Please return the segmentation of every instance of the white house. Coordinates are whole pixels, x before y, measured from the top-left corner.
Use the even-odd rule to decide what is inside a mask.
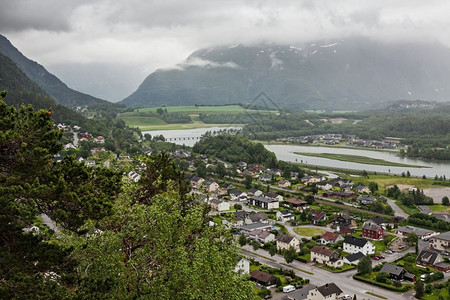
[[[210,206],[214,209],[218,211],[226,211],[230,210],[230,203],[228,202],[222,201],[218,199],[214,199],[210,202]]]
[[[220,187],[218,183],[212,181],[206,180],[203,183],[207,192],[212,193],[214,193],[218,191]]]
[[[311,250],[311,261],[317,263],[329,266],[335,268],[342,267],[344,263],[343,260],[339,259],[339,253],[327,247],[323,246],[314,246]]]
[[[288,235],[280,234],[276,237],[277,245],[277,250],[290,249],[288,248],[292,247],[298,251],[300,250],[300,242],[296,237]]]
[[[306,299],[309,300],[332,300],[341,299],[343,292],[335,283],[328,283],[324,285],[310,290],[308,294]]]
[[[128,174],[128,177],[135,182],[138,182],[140,180],[141,176],[141,175],[134,171],[130,171]]]
[[[274,241],[275,240],[275,236],[274,234],[269,232],[270,231],[262,230],[255,230],[250,232],[249,231],[248,236],[249,238],[262,244],[263,244]]]
[[[295,215],[293,214],[288,210],[279,210],[281,211],[277,211],[276,216],[277,220],[284,223],[285,222],[296,219],[295,218]]]
[[[332,244],[334,244],[344,239],[340,234],[327,231],[321,236],[321,238],[317,241],[319,242],[323,245]]]
[[[353,254],[359,252],[363,253],[364,255],[368,255],[376,253],[375,252],[375,247],[372,243],[365,239],[360,239],[352,236],[348,236],[344,238],[343,247],[343,251],[347,253]]]
[[[275,209],[279,208],[279,204],[278,200],[272,198],[268,198],[264,197],[253,196],[248,199],[250,205],[258,206],[264,209]]]
[[[247,259],[240,257],[238,260],[234,270],[237,273],[241,275],[242,274],[249,274],[250,272],[250,263]]]

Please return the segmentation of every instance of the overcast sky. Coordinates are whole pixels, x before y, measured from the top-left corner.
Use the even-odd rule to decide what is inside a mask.
[[[269,42],[291,44],[308,40],[340,38],[351,35],[361,35],[387,40],[418,39],[428,41],[437,40],[450,47],[450,0],[300,0],[267,1],[217,0],[159,0],[0,0],[0,33],[6,36],[24,55],[42,64],[71,87],[111,101],[118,101],[132,93],[147,75],[159,68],[170,67],[180,62],[196,49],[222,44]]]

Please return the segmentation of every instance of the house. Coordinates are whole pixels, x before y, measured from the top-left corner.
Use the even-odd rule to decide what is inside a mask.
[[[304,184],[309,184],[321,182],[323,179],[322,177],[318,176],[305,176],[301,178],[302,182],[306,183]]]
[[[344,263],[343,260],[339,260],[339,253],[327,247],[323,246],[314,246],[311,250],[311,261],[317,263],[329,266],[335,268],[342,267]]]
[[[262,244],[273,241],[275,240],[275,236],[274,234],[269,232],[269,231],[258,229],[260,230],[256,230],[249,232],[248,237],[253,240]]]
[[[261,285],[268,287],[270,287],[275,286],[277,281],[277,277],[274,276],[265,272],[258,270],[254,270],[254,271],[250,273],[250,280],[254,281]]]
[[[65,150],[71,149],[75,149],[78,147],[76,147],[71,143],[67,143],[69,144],[65,144],[63,148]]]
[[[279,208],[279,201],[272,198],[268,198],[259,196],[254,196],[249,198],[249,204],[252,205],[260,207],[264,209],[275,209]]]
[[[228,202],[223,201],[216,198],[217,199],[213,199],[210,203],[210,207],[211,205],[212,209],[219,211],[226,211],[230,210],[230,203]]]
[[[425,239],[437,234],[437,233],[433,231],[415,227],[411,226],[399,226],[396,231],[397,234],[402,234],[400,235],[406,236],[409,234],[414,232],[420,239]]]
[[[246,201],[247,199],[247,193],[234,189],[227,190],[231,200],[234,201]]]
[[[357,225],[355,220],[350,216],[346,214],[334,214],[333,217],[333,226],[331,227],[335,228],[342,227],[357,228]]]
[[[357,192],[362,194],[363,193],[370,194],[371,192],[371,190],[366,186],[362,184],[358,184],[355,189],[356,191]]]
[[[187,158],[191,156],[191,152],[188,151],[184,149],[176,149],[173,154],[173,157],[176,158]]]
[[[105,138],[103,136],[99,136],[93,139],[94,143],[104,144],[105,142]]]
[[[92,167],[96,166],[96,162],[93,160],[85,160],[85,164],[90,167]]]
[[[432,213],[431,209],[426,205],[417,205],[418,208],[420,212],[428,215],[431,215]]]
[[[345,239],[340,235],[340,234],[327,231],[321,236],[321,238],[317,240],[323,245],[331,244],[335,244],[340,241]]]
[[[386,229],[386,226],[389,225],[390,225],[385,219],[379,216],[376,216],[372,218],[367,220],[366,223],[373,223],[378,225],[382,227],[384,228],[382,229]]]
[[[295,218],[295,215],[293,214],[288,210],[279,210],[281,211],[277,211],[276,216],[277,220],[284,223],[285,222],[296,219]]]
[[[272,180],[272,176],[270,175],[263,174],[258,176],[259,181],[264,182],[270,182]]]
[[[365,195],[361,195],[355,200],[358,202],[362,205],[367,205],[376,201],[377,201],[377,199],[373,197]]]
[[[285,188],[287,188],[291,186],[291,185],[290,181],[286,180],[281,180],[278,182],[278,186]]]
[[[348,179],[344,179],[337,177],[339,178],[332,179],[330,182],[333,186],[340,187],[344,186],[344,185],[353,187],[353,181]]]
[[[274,199],[278,201],[283,201],[283,196],[279,195],[275,193],[267,193],[263,195],[264,197]]]
[[[316,184],[316,185],[319,189],[328,191],[331,190],[333,186],[329,183],[324,181],[322,181]]]
[[[244,274],[249,274],[250,272],[250,261],[242,257],[239,257],[234,270],[235,272],[241,275]]]
[[[289,205],[291,207],[297,210],[303,210],[309,208],[309,206],[307,202],[303,200],[299,200],[295,198],[290,198],[285,200],[284,199],[284,203]]]
[[[198,188],[205,180],[202,178],[194,175],[192,177],[191,175],[190,181],[191,183],[191,187],[196,188]]]
[[[324,212],[320,210],[311,209],[310,212],[312,216],[312,221],[314,225],[320,224],[318,223],[321,221],[325,221],[327,220],[327,216],[326,216],[325,212]]]
[[[390,279],[399,280],[408,280],[413,282],[417,281],[415,275],[407,272],[403,267],[399,266],[395,266],[388,263],[385,263],[382,268],[381,267],[380,273],[387,273]]]
[[[306,300],[310,291],[315,289],[318,287],[312,284],[309,284],[304,286],[303,287],[292,292],[287,294],[285,299],[294,300]]]
[[[419,266],[424,267],[433,267],[434,265],[444,261],[443,257],[440,254],[440,252],[432,249],[425,249],[421,251],[416,260],[416,264]]]
[[[264,193],[263,192],[257,189],[253,188],[252,188],[248,190],[248,196],[260,196]]]
[[[269,221],[269,219],[267,215],[263,212],[257,212],[259,213],[254,213],[248,214],[244,221],[245,221],[246,224],[250,224],[259,222],[264,223],[268,223]]]
[[[310,290],[307,298],[305,299],[312,300],[333,300],[340,299],[343,293],[343,291],[334,283],[328,283],[324,285]]]
[[[280,234],[276,237],[277,245],[277,250],[290,249],[288,248],[292,247],[298,251],[300,250],[300,242],[296,237],[288,235]]]
[[[239,226],[241,226],[245,224],[245,219],[247,218],[248,214],[247,212],[243,211],[235,211],[237,212],[233,212],[233,217],[234,221],[233,223]]]
[[[429,243],[430,248],[437,249],[435,250],[441,251],[445,251],[450,252],[450,231],[443,233],[434,236],[430,238]]]
[[[206,192],[210,193],[214,193],[218,191],[220,187],[218,183],[209,180],[205,180],[203,183],[205,187],[206,191]]]
[[[343,247],[343,251],[347,253],[353,254],[359,252],[363,253],[365,255],[374,254],[375,252],[375,246],[370,242],[365,239],[360,239],[352,236],[348,236],[344,238]]]
[[[263,230],[269,231],[272,229],[272,225],[265,223],[254,223],[252,224],[248,224],[240,226],[240,231],[243,233],[248,235],[249,232],[260,229]]]
[[[363,224],[362,231],[362,237],[374,240],[379,240],[383,239],[384,230],[381,226],[371,222],[366,222]]]
[[[353,254],[351,254],[343,258],[344,262],[345,263],[351,265],[358,265],[359,262],[361,258],[365,256],[363,253],[359,252]]]
[[[324,196],[329,198],[336,197],[342,199],[350,199],[354,197],[355,197],[355,193],[350,191],[349,192],[337,191],[331,191],[323,194]]]
[[[237,167],[241,170],[243,170],[247,169],[247,163],[242,161],[237,163]]]

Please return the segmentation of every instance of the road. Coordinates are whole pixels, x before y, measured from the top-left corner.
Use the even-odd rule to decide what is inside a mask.
[[[394,211],[395,216],[399,216],[405,218],[405,219],[408,218],[409,215],[404,212],[393,200],[386,198],[387,199],[387,203],[391,206]]]
[[[76,147],[78,147],[79,140],[78,139],[78,132],[73,131],[73,145]]]
[[[251,246],[247,245],[241,250],[241,254],[247,257],[252,258],[261,263],[276,268],[292,268],[296,274],[301,277],[310,279],[311,283],[319,286],[328,283],[333,282],[342,290],[344,294],[348,294],[352,296],[356,294],[358,299],[379,299],[365,293],[367,292],[372,292],[385,297],[390,300],[399,299],[414,299],[411,293],[405,294],[399,294],[355,280],[351,277],[356,273],[356,269],[341,273],[334,273],[297,261],[287,265],[283,257],[277,254],[272,257],[264,250],[259,249],[255,252]],[[312,275],[308,273],[313,273]]]

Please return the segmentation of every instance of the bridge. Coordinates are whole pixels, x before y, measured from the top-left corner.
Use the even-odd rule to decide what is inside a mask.
[[[174,137],[170,138],[165,138],[165,141],[173,141],[190,140],[199,140],[202,138],[200,137]]]

